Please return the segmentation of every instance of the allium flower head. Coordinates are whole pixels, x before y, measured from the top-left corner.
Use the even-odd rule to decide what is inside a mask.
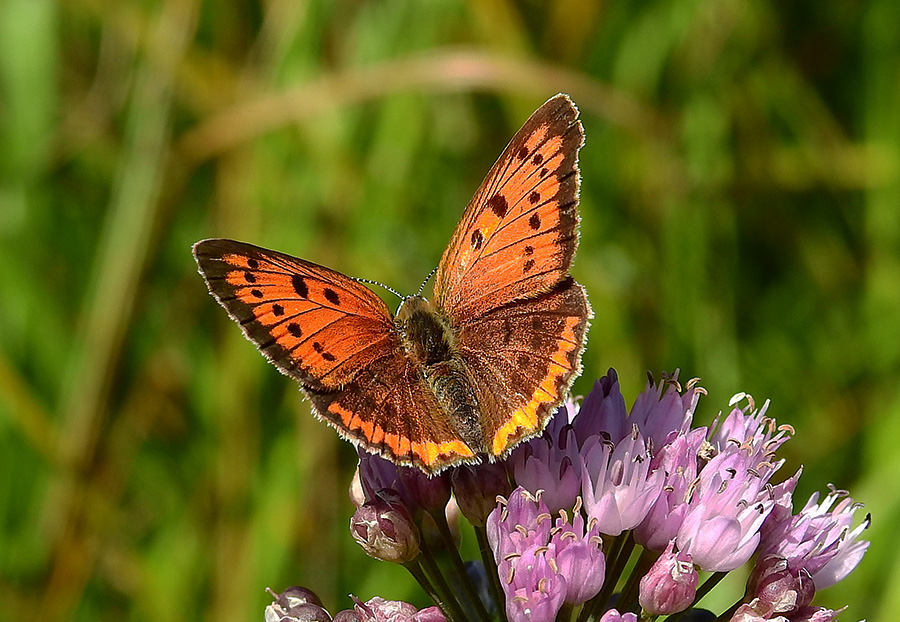
[[[820,501],[817,494],[795,515],[792,497],[802,470],[780,483],[770,482],[784,462],[777,453],[794,431],[768,416],[768,401],[758,410],[750,397],[740,392],[710,427],[692,427],[702,389],[692,380],[682,387],[676,373],[655,383],[651,378],[628,414],[615,370],[608,371],[578,408],[577,402],[564,401],[540,436],[519,445],[506,460],[450,469],[436,479],[367,454],[361,455],[358,484],[352,489],[358,509],[350,525],[354,537],[371,556],[402,563],[453,620],[490,620],[505,610],[507,622],[553,622],[559,619],[627,622],[685,613],[684,620],[714,619],[717,614],[691,606],[722,577],[714,576],[698,589],[698,569],[722,575],[754,558],[744,597],[716,618],[737,622],[830,622],[839,612],[811,605],[817,590],[843,579],[860,561],[870,544],[860,539],[869,518],[854,526],[853,516],[860,507],[845,492],[834,489]],[[338,613],[333,622],[447,622],[437,607],[420,610],[406,603],[375,598]],[[288,590],[266,609],[266,622],[327,621],[328,613],[316,602],[288,601]],[[465,515],[474,526],[482,561],[466,561],[459,554],[453,521],[444,518]],[[447,505],[451,482],[455,495]]]

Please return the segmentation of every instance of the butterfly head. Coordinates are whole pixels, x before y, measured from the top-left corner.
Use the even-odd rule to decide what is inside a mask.
[[[448,319],[427,299],[418,295],[405,297],[397,312],[396,320],[398,329],[403,338],[405,348],[414,359],[425,365],[430,365],[449,360],[453,355],[453,336]]]

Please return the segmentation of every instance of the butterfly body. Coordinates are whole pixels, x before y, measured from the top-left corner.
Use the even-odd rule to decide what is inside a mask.
[[[474,382],[456,344],[456,337],[448,319],[425,298],[418,296],[413,296],[405,299],[397,313],[397,327],[403,338],[404,349],[415,367],[420,370],[421,378],[434,396],[438,406],[456,432],[476,454],[488,453],[484,432],[481,428],[478,403],[475,397]]]
[[[285,254],[228,239],[208,239],[194,245],[194,256],[210,290],[244,332],[279,370],[298,381],[318,416],[331,424],[345,437],[392,460],[434,473],[456,464],[503,457],[522,440],[539,434],[577,375],[591,311],[584,289],[567,274],[577,245],[578,151],[584,139],[576,108],[565,95],[557,95],[539,108],[512,139],[470,202],[438,266],[432,299],[412,295],[404,299],[395,317],[377,295],[357,281],[331,269]]]

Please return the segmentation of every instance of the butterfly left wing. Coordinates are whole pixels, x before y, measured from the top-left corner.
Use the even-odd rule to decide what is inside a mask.
[[[342,436],[398,463],[413,465],[432,473],[452,464],[475,460],[475,452],[456,434],[404,350],[390,313],[381,299],[362,284],[335,271],[286,254],[227,239],[211,239],[196,243],[193,254],[212,294],[240,326],[245,334],[279,370],[297,380],[313,405],[315,414],[335,427]]]

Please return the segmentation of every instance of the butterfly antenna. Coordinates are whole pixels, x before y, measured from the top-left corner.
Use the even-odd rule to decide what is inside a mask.
[[[439,269],[436,266],[428,275],[421,285],[416,295],[420,297],[427,283],[436,272]]]
[[[401,301],[405,299],[405,297],[395,290],[389,286],[377,281],[363,278],[359,277],[354,277],[354,280],[358,282],[379,286],[383,288],[397,296]]]

